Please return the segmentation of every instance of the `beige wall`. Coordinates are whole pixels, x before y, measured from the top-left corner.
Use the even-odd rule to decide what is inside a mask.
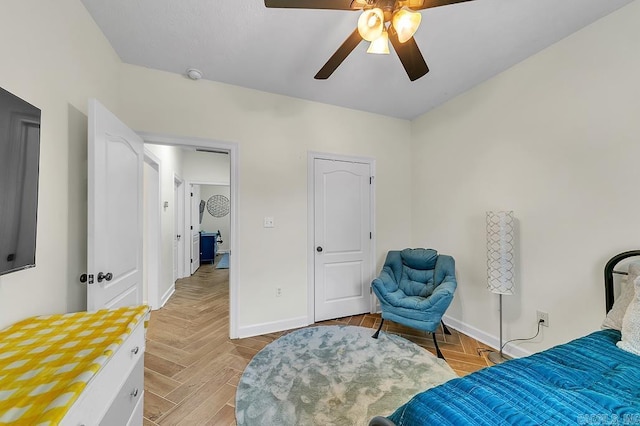
[[[86,289],[77,279],[86,267],[86,223],[87,99],[96,97],[109,108],[117,108],[117,71],[120,61],[81,3],[76,0],[44,1],[22,0],[2,2],[0,17],[0,86],[42,109],[41,148],[36,268],[10,274],[0,277],[0,328],[30,315],[86,310]]]
[[[388,249],[407,246],[410,240],[409,135],[410,127],[405,121],[202,80],[195,83],[181,76],[123,64],[120,74],[120,94],[128,100],[122,103],[118,113],[132,128],[147,132],[234,142],[239,145],[239,225],[238,236],[239,328],[306,317],[307,307],[307,161],[308,150],[376,158],[377,164],[377,260],[381,264]],[[265,230],[262,225],[264,216],[274,216],[276,229]],[[282,297],[275,298],[275,286],[282,287]]]
[[[562,41],[412,123],[413,244],[435,247],[456,257],[459,289],[449,316],[474,328],[477,334],[497,338],[499,320],[497,309],[498,297],[486,291],[485,211],[496,209],[514,210],[518,223],[518,256],[517,295],[504,297],[505,338],[531,337],[536,331],[536,309],[548,312],[551,325],[535,343],[520,345],[526,351],[537,351],[598,329],[604,314],[603,267],[608,258],[621,251],[638,248],[640,240],[639,211],[640,107],[640,57],[637,53],[640,42],[640,2],[633,3]]]

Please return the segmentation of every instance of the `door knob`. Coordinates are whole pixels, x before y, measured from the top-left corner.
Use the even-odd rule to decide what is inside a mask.
[[[319,245],[316,249],[318,253],[322,252],[323,250],[324,249],[320,246]]]
[[[110,281],[112,280],[113,276],[113,274],[111,273],[104,274],[103,272],[99,272],[97,278],[97,280],[99,283],[103,281],[103,280]]]

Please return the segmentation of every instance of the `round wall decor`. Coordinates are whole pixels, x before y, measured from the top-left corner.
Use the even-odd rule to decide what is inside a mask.
[[[223,217],[229,214],[230,206],[229,198],[223,195],[213,195],[208,199],[207,204],[207,211],[214,217]]]

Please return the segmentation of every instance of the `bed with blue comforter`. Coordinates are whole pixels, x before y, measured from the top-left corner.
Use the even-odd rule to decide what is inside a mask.
[[[387,418],[377,417],[370,422],[370,426],[463,425],[640,425],[640,357],[615,346],[622,336],[618,330],[602,330],[528,357],[516,359],[478,371],[462,378],[455,379],[421,393],[399,408]],[[611,306],[607,290],[607,309]]]

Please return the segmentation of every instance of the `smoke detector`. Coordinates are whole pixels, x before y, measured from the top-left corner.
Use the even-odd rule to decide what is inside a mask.
[[[197,80],[201,79],[203,75],[201,71],[197,69],[193,68],[189,68],[186,72],[187,77],[193,80]]]

